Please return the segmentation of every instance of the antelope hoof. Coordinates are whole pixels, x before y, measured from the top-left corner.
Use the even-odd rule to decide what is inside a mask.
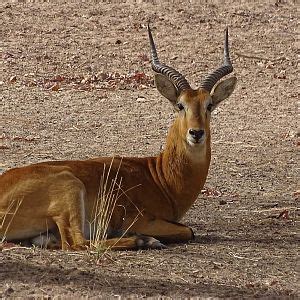
[[[194,232],[192,228],[189,228],[191,232],[191,240],[194,241],[195,240],[195,236]]]
[[[152,237],[144,236],[139,236],[136,241],[136,245],[138,249],[166,249],[167,247],[158,240]]]

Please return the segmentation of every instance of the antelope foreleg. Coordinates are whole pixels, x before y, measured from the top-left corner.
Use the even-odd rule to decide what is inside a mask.
[[[162,219],[158,219],[149,217],[147,219],[144,215],[143,218],[137,221],[130,230],[140,234],[153,237],[164,243],[182,243],[187,242],[194,239],[194,234],[191,228],[179,223],[167,221]]]
[[[161,243],[161,242],[154,238],[149,236],[137,235],[133,235],[128,237],[115,238],[107,239],[108,240],[99,241],[99,246],[107,249],[114,250],[129,250],[150,249],[162,249],[166,247]]]

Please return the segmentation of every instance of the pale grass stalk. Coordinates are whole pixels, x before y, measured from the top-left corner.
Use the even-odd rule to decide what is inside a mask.
[[[118,177],[122,161],[121,160],[118,168],[114,178],[109,182],[109,176],[112,168],[113,160],[112,160],[106,174],[106,165],[104,165],[103,173],[100,180],[100,184],[98,193],[97,200],[94,205],[92,216],[92,220],[89,225],[90,227],[90,248],[96,250],[97,253],[103,252],[103,256],[110,248],[114,246],[126,235],[128,231],[137,220],[142,213],[136,206],[138,212],[136,217],[115,243],[115,244],[110,247],[106,248],[104,246],[105,242],[107,239],[107,235],[110,222],[114,209],[119,198],[124,195],[131,201],[127,193],[129,191],[136,187],[140,186],[140,184],[130,188],[124,191],[122,188],[122,177],[118,181]],[[126,208],[125,210],[125,216],[126,214]]]
[[[122,178],[118,179],[119,171],[121,166],[122,160],[121,161],[114,178],[109,182],[109,175],[110,175],[113,163],[113,158],[106,174],[106,165],[104,165],[103,172],[100,180],[100,184],[97,198],[93,209],[92,220],[89,225],[90,225],[90,248],[100,251],[104,248],[103,245],[106,239],[110,221],[121,190]]]
[[[136,216],[134,220],[132,222],[119,238],[111,247],[113,247],[126,235],[129,230],[138,219],[138,218],[142,213],[140,210],[139,212]],[[110,250],[110,248],[106,248],[108,249],[104,249],[103,255],[105,255],[108,250]]]
[[[140,215],[141,214],[142,216],[142,212],[140,210],[135,204],[135,203],[132,202],[130,198],[127,194],[127,192],[137,187],[141,186],[141,184],[138,184],[130,188],[128,188],[128,189],[124,191],[121,186],[120,184],[118,187],[121,191],[122,192],[121,196],[120,194],[117,200],[122,196],[125,195],[127,198],[134,206],[137,210],[138,211],[138,215]],[[126,211],[125,209],[125,213],[126,215]]]
[[[7,225],[5,229],[4,233],[2,237],[1,242],[2,243],[5,241],[8,230],[19,208],[22,203],[23,199],[17,200],[15,199],[11,201],[6,212],[0,212],[0,229],[3,229],[6,218],[7,220],[8,215],[12,215],[12,216]],[[14,207],[15,203],[16,204],[15,209],[12,213],[11,211]]]

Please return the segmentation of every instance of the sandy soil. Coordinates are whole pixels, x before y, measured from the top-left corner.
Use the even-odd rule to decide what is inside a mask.
[[[206,3],[152,4],[148,1],[123,4],[77,2],[23,3],[1,1],[0,7],[0,106],[0,171],[40,161],[66,159],[82,159],[104,155],[144,156],[158,153],[163,147],[167,129],[174,117],[170,104],[154,89],[148,56],[148,43],[145,25],[151,19],[161,59],[181,71],[195,88],[207,72],[215,68],[221,59],[224,26],[229,25],[232,54],[238,85],[234,95],[214,113],[212,125],[213,143],[213,159],[205,190],[183,221],[195,230],[196,240],[186,245],[173,245],[163,251],[111,252],[99,259],[95,254],[15,248],[8,248],[0,252],[0,297],[77,297],[81,296],[184,297],[192,296],[246,298],[259,297],[281,298],[285,296],[300,297],[296,266],[297,248],[299,243],[299,186],[297,191],[297,168],[296,151],[299,144],[296,117],[296,101],[299,96],[296,45],[297,18],[296,4],[288,1],[255,1],[239,3],[233,1]]]

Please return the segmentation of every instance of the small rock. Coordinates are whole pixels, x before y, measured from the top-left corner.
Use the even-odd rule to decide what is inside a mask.
[[[6,285],[6,287],[4,291],[3,292],[4,295],[8,295],[14,292],[14,289],[8,285]]]
[[[141,103],[146,102],[146,99],[142,97],[139,97],[139,99],[138,97],[136,101]]]

